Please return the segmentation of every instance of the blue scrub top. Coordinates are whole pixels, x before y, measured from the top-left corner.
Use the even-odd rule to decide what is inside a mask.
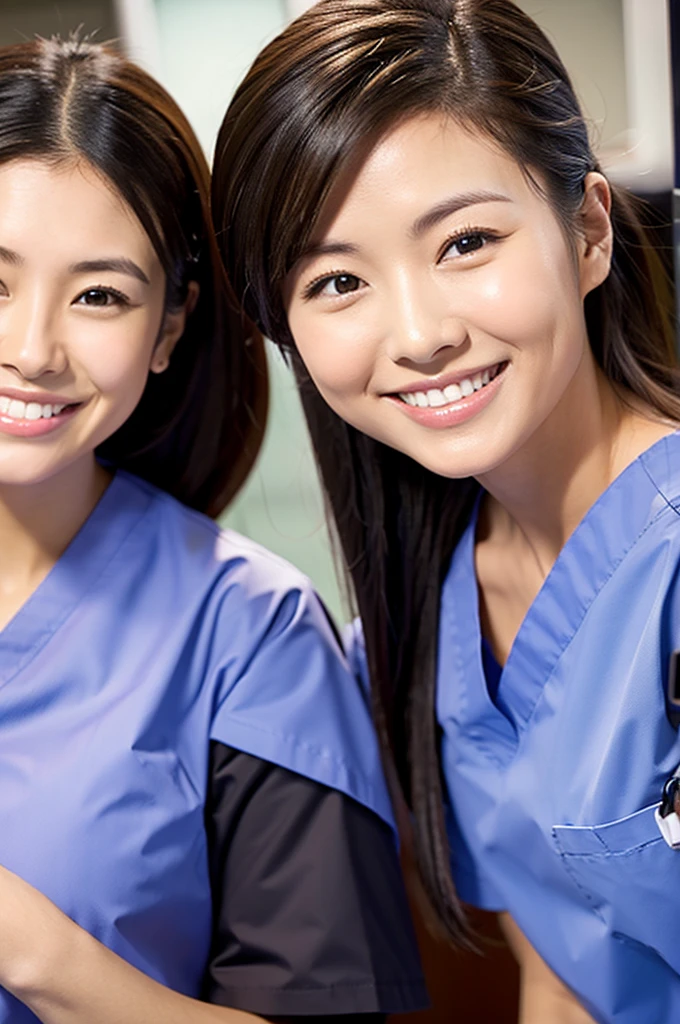
[[[442,592],[437,711],[443,733],[442,758],[449,800],[448,816],[455,882],[462,899],[490,910],[508,910],[542,957],[576,994],[597,1021],[620,1024],[669,1024],[680,1020],[680,853],[664,843],[654,819],[664,781],[680,762],[680,742],[665,713],[665,689],[671,651],[680,646],[680,433],[661,440],[629,466],[596,502],[566,544],[522,624],[499,679],[495,700],[491,699],[484,675],[474,556],[475,515],[457,548]]]
[[[340,655],[333,630],[308,581],[284,561],[183,506],[146,483],[119,471],[93,512],[55,567],[0,635],[0,862],[36,887],[102,942],[153,978],[188,995],[198,996],[211,940],[211,905],[204,817],[210,739],[281,766],[351,796],[391,823],[391,812],[365,698]],[[0,1024],[29,1024],[38,1018],[0,988]]]

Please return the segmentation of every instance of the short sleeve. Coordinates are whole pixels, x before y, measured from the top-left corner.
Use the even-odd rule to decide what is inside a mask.
[[[212,744],[206,821],[214,913],[213,942],[203,995],[210,1002],[267,1016],[318,1018],[351,1014],[367,1022],[381,1020],[381,1014],[415,1011],[428,1004],[418,954],[391,828],[374,813],[346,795],[280,767],[218,743]]]
[[[351,672],[329,615],[308,581],[292,568],[260,553],[230,570],[229,585],[219,614],[214,617],[211,650],[215,659],[210,688],[216,694],[210,738],[347,794],[393,826],[393,815],[366,693]]]

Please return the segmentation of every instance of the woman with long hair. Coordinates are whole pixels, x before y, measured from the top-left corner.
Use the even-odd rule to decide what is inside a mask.
[[[661,791],[680,761],[680,744],[665,703],[666,673],[680,634],[677,576],[680,563],[680,401],[667,280],[645,236],[632,197],[609,182],[597,162],[567,72],[545,34],[510,0],[321,0],[262,51],[233,97],[218,139],[213,177],[213,214],[229,277],[245,313],[286,352],[297,377],[311,437],[360,617],[350,643],[359,669],[370,676],[380,730],[411,810],[421,877],[435,912],[454,940],[469,941],[461,900],[500,912],[522,967],[522,1021],[669,1022],[680,1018],[677,876],[680,859],[661,833],[670,831],[675,781]]]
[[[164,89],[113,50],[76,39],[37,41],[0,50],[0,1014],[2,1024],[135,1024],[320,1019],[376,1021],[422,1004],[422,988],[390,823],[390,810],[366,702],[347,666],[324,611],[305,578],[276,557],[212,522],[243,481],[256,455],[264,428],[267,384],[261,335],[233,311],[210,220],[208,168],[190,126]]]

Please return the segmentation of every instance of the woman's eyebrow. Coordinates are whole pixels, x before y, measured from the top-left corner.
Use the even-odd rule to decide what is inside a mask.
[[[0,261],[13,266],[20,266],[25,262],[23,257],[19,253],[0,245]]]
[[[454,213],[469,206],[493,202],[512,202],[511,198],[505,194],[486,191],[474,191],[454,195],[437,204],[417,219],[411,227],[409,232],[413,238],[417,239],[442,220]],[[350,243],[330,240],[326,242],[311,243],[305,248],[296,261],[298,263],[303,260],[322,255],[358,255],[359,247]]]
[[[304,249],[297,259],[296,264],[303,260],[322,255],[357,255],[359,252],[359,247],[351,243],[339,242],[330,241],[316,243],[312,242]]]
[[[417,219],[410,228],[410,234],[415,239],[419,238],[431,228],[450,215],[469,206],[492,202],[511,202],[512,200],[506,195],[499,193],[484,191],[474,191],[458,194],[450,197],[437,204]]]
[[[124,274],[135,278],[148,286],[151,282],[145,272],[133,261],[124,257],[80,261],[70,266],[69,273],[76,274],[111,271]]]
[[[115,257],[81,261],[69,266],[69,273],[74,274],[111,271],[131,276],[149,286],[150,281],[145,272],[133,261],[125,257]],[[15,251],[0,245],[0,261],[15,266],[22,266],[25,262],[25,258]]]

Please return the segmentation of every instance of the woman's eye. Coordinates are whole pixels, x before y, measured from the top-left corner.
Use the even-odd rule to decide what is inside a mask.
[[[459,256],[463,256],[475,253],[484,247],[491,239],[489,235],[481,232],[467,232],[456,237],[449,242],[443,254],[443,258],[449,255]]]
[[[357,275],[343,273],[341,274],[328,275],[312,283],[305,291],[305,298],[312,298],[316,296],[338,297],[347,295],[358,291],[364,283]]]
[[[332,278],[327,285],[330,289],[332,293],[345,294],[358,290],[361,283],[359,278],[354,275],[348,274],[343,274]]]
[[[93,288],[85,291],[75,300],[75,304],[98,308],[112,307],[118,305],[127,305],[128,301],[124,295],[114,289],[105,288]]]

